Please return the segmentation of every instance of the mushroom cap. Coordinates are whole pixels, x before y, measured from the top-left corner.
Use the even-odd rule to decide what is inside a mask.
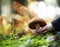
[[[31,22],[30,20],[29,27],[29,28],[34,29],[36,29],[36,24],[39,24],[41,28],[42,26],[43,28],[46,24],[47,25],[45,21],[43,19],[39,18],[34,18],[34,20],[33,18]]]

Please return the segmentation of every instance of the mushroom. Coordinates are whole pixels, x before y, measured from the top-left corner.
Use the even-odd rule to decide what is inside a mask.
[[[38,17],[34,18],[29,22],[29,28],[34,29],[40,28],[41,27],[45,27],[43,26],[47,25],[45,21],[41,18],[36,18]]]

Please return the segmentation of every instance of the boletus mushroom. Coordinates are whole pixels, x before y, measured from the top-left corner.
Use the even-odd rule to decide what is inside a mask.
[[[44,27],[46,24],[46,22],[41,18],[34,18],[30,21],[29,26],[29,28],[34,29],[41,28],[39,27]]]

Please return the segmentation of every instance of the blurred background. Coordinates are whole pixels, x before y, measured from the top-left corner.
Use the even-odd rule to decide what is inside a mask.
[[[8,16],[8,15],[16,13],[15,14],[18,13],[18,15],[22,15],[20,13],[23,13],[19,11],[22,11],[22,7],[21,10],[20,10],[20,8],[18,9],[18,7],[20,7],[21,4],[22,4],[22,6],[24,6],[23,9],[26,9],[26,10],[23,10],[25,12],[25,11],[29,11],[29,13],[32,13],[33,12],[35,15],[39,17],[42,18],[48,22],[50,20],[53,19],[56,16],[58,17],[58,15],[60,15],[60,8],[59,7],[60,7],[60,3],[59,3],[60,2],[59,0],[54,0],[52,1],[52,0],[23,0],[22,2],[21,0],[0,0],[1,3],[0,4],[1,7],[0,7],[0,14],[1,16]],[[30,17],[33,17],[33,16],[30,16]],[[47,19],[50,19],[47,21]],[[33,15],[33,14],[30,14]],[[28,9],[30,9],[28,10]],[[17,3],[16,3],[17,2]],[[25,8],[24,8],[25,7]],[[18,9],[18,10],[17,9]]]

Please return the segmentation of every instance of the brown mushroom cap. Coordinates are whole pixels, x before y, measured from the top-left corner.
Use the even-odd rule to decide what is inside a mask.
[[[43,19],[39,18],[34,18],[29,24],[29,28],[34,29],[36,29],[36,24],[39,24],[41,26],[39,27],[43,27],[47,24],[46,23]]]

